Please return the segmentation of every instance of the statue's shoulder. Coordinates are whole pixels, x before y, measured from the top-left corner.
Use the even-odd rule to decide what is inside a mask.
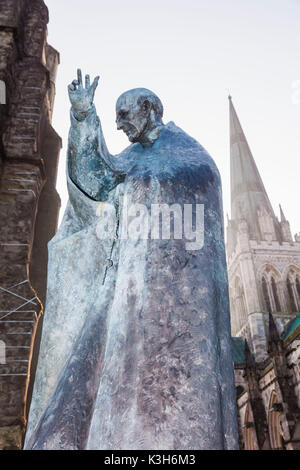
[[[221,181],[219,171],[213,159],[203,146],[194,138],[189,135],[173,122],[169,122],[164,128],[162,136],[162,147],[167,148],[168,162],[168,177],[172,175],[172,179],[178,184],[183,183],[188,185],[190,189],[195,191],[199,188],[205,192],[209,183],[219,188]],[[159,179],[164,178],[164,171]]]
[[[119,171],[121,171],[125,173],[129,173],[128,172],[134,163],[137,157],[137,155],[141,154],[142,150],[142,146],[138,143],[135,143],[131,144],[118,154],[113,156],[112,159],[115,168]]]
[[[207,166],[214,172],[218,173],[217,167],[213,159],[206,149],[195,139],[178,126],[172,121],[165,125],[164,138],[167,142],[168,139],[173,149],[174,155],[176,155],[178,161],[185,165],[189,165],[193,168],[199,166]]]

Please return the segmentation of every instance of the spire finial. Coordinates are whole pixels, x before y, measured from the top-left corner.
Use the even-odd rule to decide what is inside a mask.
[[[282,222],[286,222],[286,219],[282,209],[281,204],[279,204],[280,212],[280,221]]]

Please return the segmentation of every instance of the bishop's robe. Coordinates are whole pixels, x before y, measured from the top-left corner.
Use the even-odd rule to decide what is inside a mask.
[[[94,108],[87,118],[80,122],[71,115],[68,155],[68,178],[69,201],[59,230],[49,244],[47,300],[39,358],[26,436],[25,449],[166,449],[238,449],[238,442],[226,264],[224,244],[221,184],[219,173],[212,159],[201,145],[171,122],[162,127],[157,139],[152,146],[144,147],[138,143],[132,144],[119,155],[108,160],[101,157],[102,135],[100,123]],[[128,217],[127,208],[139,204],[151,211],[151,206],[159,204],[204,206],[204,243],[200,249],[187,249],[188,239],[174,237],[174,222],[170,238],[153,238],[140,235],[148,223],[146,211],[139,214],[140,230],[136,237],[122,236],[128,223]]]

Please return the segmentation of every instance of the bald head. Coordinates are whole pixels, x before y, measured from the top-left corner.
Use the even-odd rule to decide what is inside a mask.
[[[162,121],[163,111],[163,106],[159,98],[150,90],[143,88],[137,88],[124,92],[118,99],[116,105],[116,117],[117,128],[123,130],[126,134],[131,142],[138,142],[142,143],[151,142],[155,134],[155,129],[159,128],[163,125]]]

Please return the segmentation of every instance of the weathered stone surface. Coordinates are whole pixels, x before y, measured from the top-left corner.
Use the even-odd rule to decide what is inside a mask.
[[[21,45],[24,56],[36,58],[39,62],[45,63],[45,48],[47,28],[47,24],[49,20],[48,10],[43,0],[30,0],[26,6],[23,24],[23,40]]]
[[[38,322],[43,308],[38,297],[44,298],[46,278],[47,242],[55,234],[59,207],[59,199],[55,189],[57,163],[61,142],[51,126],[56,68],[59,62],[58,53],[45,43],[48,14],[46,7],[42,0],[0,0],[0,78],[5,84],[5,103],[0,104],[0,215],[1,221],[0,244],[0,340],[5,343],[5,363],[0,362],[0,421],[1,433],[0,448],[20,448],[21,438],[24,433],[26,418],[26,400],[30,395],[30,375],[34,375],[34,361],[32,362],[32,347]],[[8,427],[18,425],[17,431],[12,427],[11,435]],[[47,219],[38,215],[42,211],[47,215]],[[50,55],[49,70],[46,58]],[[35,252],[34,260],[30,255]],[[52,208],[47,211],[47,204]],[[50,73],[52,82],[50,87]]]
[[[0,448],[3,450],[21,450],[22,446],[23,434],[23,427],[19,425],[15,426],[8,426],[0,427]]]
[[[8,62],[14,50],[15,46],[14,38],[14,34],[13,30],[1,30],[0,33],[0,41],[1,45],[0,52],[0,70],[4,72],[4,74],[8,66]]]
[[[27,0],[0,0],[0,25],[3,27],[18,28],[20,21],[22,13],[24,11],[25,1]]]

